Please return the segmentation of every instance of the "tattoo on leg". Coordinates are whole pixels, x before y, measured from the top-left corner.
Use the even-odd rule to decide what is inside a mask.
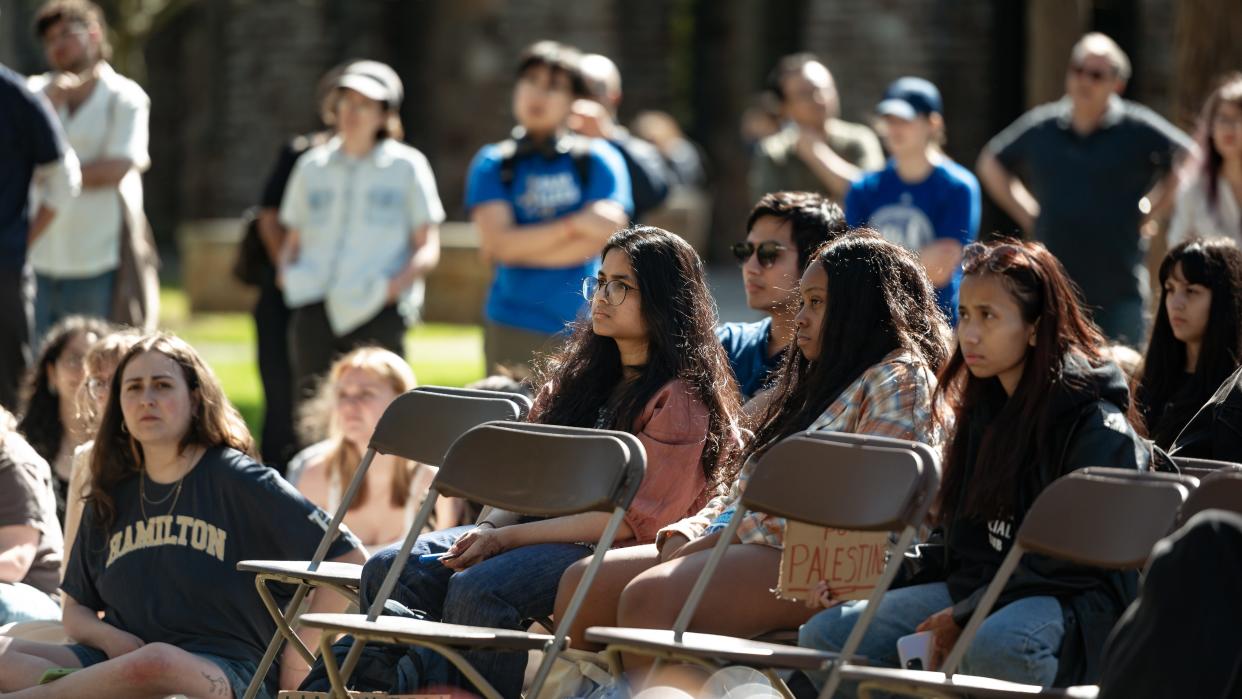
[[[206,672],[201,673],[211,686],[211,696],[231,697],[231,690],[226,679],[220,676],[215,676]]]

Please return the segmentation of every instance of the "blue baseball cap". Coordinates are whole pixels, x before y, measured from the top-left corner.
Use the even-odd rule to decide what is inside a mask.
[[[921,78],[908,76],[900,78],[891,84],[885,92],[882,100],[876,107],[877,114],[891,116],[910,121],[917,116],[925,116],[932,113],[942,113],[943,108],[940,92],[931,82]]]

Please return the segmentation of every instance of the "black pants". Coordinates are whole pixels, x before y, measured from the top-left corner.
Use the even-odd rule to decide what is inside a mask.
[[[386,306],[375,316],[361,326],[343,336],[336,336],[329,323],[324,304],[320,302],[293,309],[288,329],[290,363],[293,370],[294,406],[313,395],[335,359],[355,348],[368,345],[381,347],[404,357],[404,336],[407,324],[394,305]]]
[[[0,404],[11,412],[18,412],[19,388],[30,361],[30,338],[32,334],[33,300],[33,275],[28,267],[23,269],[15,268],[0,269]]]
[[[289,330],[291,311],[285,304],[281,290],[270,280],[259,286],[260,293],[252,312],[256,330],[258,349],[258,367],[264,394],[264,419],[261,437],[262,458],[265,463],[283,474],[288,460],[292,457],[297,445],[294,429],[293,402],[293,373],[290,365]]]

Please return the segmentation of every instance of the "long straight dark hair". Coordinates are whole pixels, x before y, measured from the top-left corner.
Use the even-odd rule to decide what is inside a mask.
[[[1157,445],[1168,448],[1186,424],[1222,383],[1242,362],[1242,251],[1229,239],[1191,239],[1172,248],[1161,263],[1159,274],[1162,290],[1156,318],[1135,392],[1148,431]],[[1192,377],[1185,384],[1186,345],[1174,336],[1167,310],[1165,284],[1179,264],[1182,276],[1187,282],[1207,287],[1211,293],[1210,309],[1198,359]]]
[[[1210,208],[1215,212],[1219,206],[1217,185],[1224,159],[1213,143],[1212,138],[1213,123],[1222,104],[1231,104],[1242,109],[1242,73],[1234,71],[1225,75],[1220,79],[1218,87],[1209,96],[1201,113],[1197,136],[1201,157],[1199,162],[1200,176],[1204,179],[1206,195]],[[1242,231],[1232,231],[1236,235],[1242,235]]]
[[[935,373],[947,357],[950,334],[942,312],[938,309],[935,293],[921,263],[911,252],[880,237],[874,230],[858,229],[821,247],[811,258],[809,265],[822,264],[828,279],[826,311],[820,338],[820,356],[812,362],[797,351],[787,352],[766,413],[760,419],[747,455],[756,453],[790,435],[808,428],[852,382],[894,350],[905,349]]]
[[[942,425],[953,434],[946,448],[938,511],[943,521],[955,517],[985,519],[1014,514],[1016,485],[1036,478],[1038,465],[1052,458],[1064,445],[1051,444],[1047,437],[1051,424],[1058,416],[1050,414],[1050,402],[1057,386],[1073,380],[1065,368],[1075,357],[1096,366],[1103,362],[1104,337],[1081,306],[1080,294],[1057,259],[1042,244],[1003,239],[991,244],[969,245],[963,264],[964,277],[991,275],[998,279],[1016,302],[1026,323],[1036,324],[1035,345],[1028,350],[1019,384],[985,431],[973,465],[968,463],[969,414],[978,404],[1000,389],[998,378],[976,379],[967,368],[959,343],[940,376],[936,396]]]
[[[23,387],[23,404],[18,429],[37,453],[53,465],[69,426],[61,422],[60,401],[76,401],[76,394],[58,395],[50,379],[50,369],[59,361],[67,346],[79,336],[87,336],[91,342],[110,333],[110,327],[105,321],[87,316],[76,315],[63,318],[49,330],[43,340],[42,348],[36,363],[29,371]]]
[[[677,235],[655,227],[637,226],[613,233],[603,249],[601,257],[616,249],[626,254],[637,279],[642,318],[648,331],[648,359],[636,380],[624,381],[621,357],[615,340],[594,334],[590,320],[579,320],[564,349],[539,368],[538,377],[547,401],[535,419],[546,424],[595,427],[603,410],[609,416],[604,427],[631,432],[635,421],[653,395],[674,378],[687,383],[709,411],[709,425],[700,463],[710,484],[724,481],[737,460],[740,395],[723,349],[714,332],[717,316],[714,302],[704,278],[702,262],[692,247]]]

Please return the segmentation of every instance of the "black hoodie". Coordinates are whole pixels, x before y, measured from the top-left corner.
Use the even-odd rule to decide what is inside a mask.
[[[954,518],[946,523],[947,583],[953,601],[954,619],[963,628],[1011,547],[1023,516],[1043,489],[1062,475],[1090,466],[1147,469],[1151,452],[1126,419],[1130,398],[1124,374],[1111,362],[1093,368],[1086,361],[1070,357],[1065,363],[1064,376],[1052,393],[1049,408],[1055,417],[1048,434],[1042,437],[1053,445],[1064,445],[1055,461],[1034,464],[1036,472],[1016,483],[1015,517],[984,522],[974,518]],[[1016,600],[1033,596],[1055,596],[1061,601],[1066,633],[1060,653],[1056,686],[1094,681],[1101,649],[1112,626],[1136,594],[1137,574],[1074,565],[1032,553],[1024,556],[996,602],[993,612]],[[962,482],[968,483],[985,432],[1007,399],[997,380],[993,392],[965,416],[957,429],[966,430],[967,446],[964,463],[968,475]]]
[[[1224,381],[1215,393],[1189,422],[1177,437],[1170,451],[1175,456],[1234,462],[1242,462],[1242,367]]]

